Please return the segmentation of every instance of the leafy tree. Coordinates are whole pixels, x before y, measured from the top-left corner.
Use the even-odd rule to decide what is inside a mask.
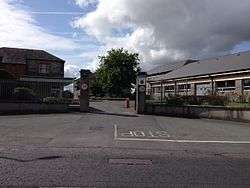
[[[93,85],[92,90],[95,95],[104,95],[114,97],[126,97],[130,96],[133,86],[136,82],[137,73],[140,71],[139,64],[140,60],[139,58],[139,54],[135,53],[131,53],[122,48],[120,49],[113,49],[107,52],[107,55],[99,57],[100,65],[96,72],[96,80]]]

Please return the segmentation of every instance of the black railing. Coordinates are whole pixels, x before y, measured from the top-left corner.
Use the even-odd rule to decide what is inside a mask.
[[[36,102],[40,103],[44,102],[49,103],[61,103],[68,102],[68,100],[65,100],[63,95],[64,89],[64,83],[62,82],[59,83],[55,82],[30,82],[26,81],[8,80],[1,79],[0,82],[0,101],[3,102]]]

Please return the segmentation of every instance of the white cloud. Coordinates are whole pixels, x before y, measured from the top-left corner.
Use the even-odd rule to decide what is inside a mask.
[[[92,4],[96,3],[98,0],[75,0],[76,4],[81,7],[84,7],[89,5]]]
[[[89,35],[97,38],[100,42],[104,43],[107,49],[114,47],[124,47],[140,53],[144,62],[142,67],[147,68],[160,64],[191,57],[204,57],[226,53],[233,49],[237,45],[246,41],[250,41],[250,26],[249,22],[250,14],[250,0],[244,0],[239,1],[231,0],[144,0],[100,0],[97,9],[74,21],[74,26],[84,29]],[[79,4],[87,6],[89,1],[79,0],[75,0]],[[117,29],[126,31],[123,36],[117,35],[114,31],[119,30]]]
[[[79,75],[79,70],[80,72],[79,67],[79,65],[66,64],[64,69],[65,73],[65,77],[78,77]]]
[[[79,47],[73,40],[51,34],[47,31],[38,25],[29,12],[16,7],[15,3],[19,3],[17,1],[9,0],[0,0],[0,8],[1,12],[0,17],[0,46],[16,47],[29,48],[36,48],[50,50],[71,50],[79,48]]]

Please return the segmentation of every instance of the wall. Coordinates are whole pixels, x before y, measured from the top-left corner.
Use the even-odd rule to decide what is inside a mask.
[[[66,104],[52,104],[28,103],[12,103],[0,102],[0,114],[17,114],[36,113],[63,113],[68,112],[68,105]]]
[[[178,117],[199,118],[219,119],[223,120],[244,121],[250,122],[250,108],[246,109],[235,108],[221,107],[210,107],[190,106],[183,106],[179,107],[173,106],[159,105],[151,104],[147,104],[145,111],[146,114],[159,115],[165,115]]]
[[[52,77],[58,77],[63,78],[64,76],[64,63],[62,62],[51,61],[35,60],[29,60],[27,61],[28,69],[28,76],[35,76]],[[39,64],[48,64],[50,67],[49,73],[45,75],[46,74],[39,74]]]
[[[24,64],[17,64],[5,63],[1,63],[2,67],[2,69],[6,71],[12,75],[13,77],[18,78],[22,76],[26,75],[27,71],[26,69],[26,65]]]

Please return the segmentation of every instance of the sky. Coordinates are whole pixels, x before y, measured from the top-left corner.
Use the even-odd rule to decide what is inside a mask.
[[[250,50],[250,0],[241,0],[241,1],[229,0],[113,0],[0,0],[0,46],[27,48],[38,49],[43,49],[65,60],[65,76],[70,77],[77,77],[80,69],[91,69],[93,72],[98,66],[98,56],[104,54],[108,49],[121,47],[140,54],[141,62],[141,67],[146,71],[160,65],[192,58],[199,59],[213,57],[231,53]]]

